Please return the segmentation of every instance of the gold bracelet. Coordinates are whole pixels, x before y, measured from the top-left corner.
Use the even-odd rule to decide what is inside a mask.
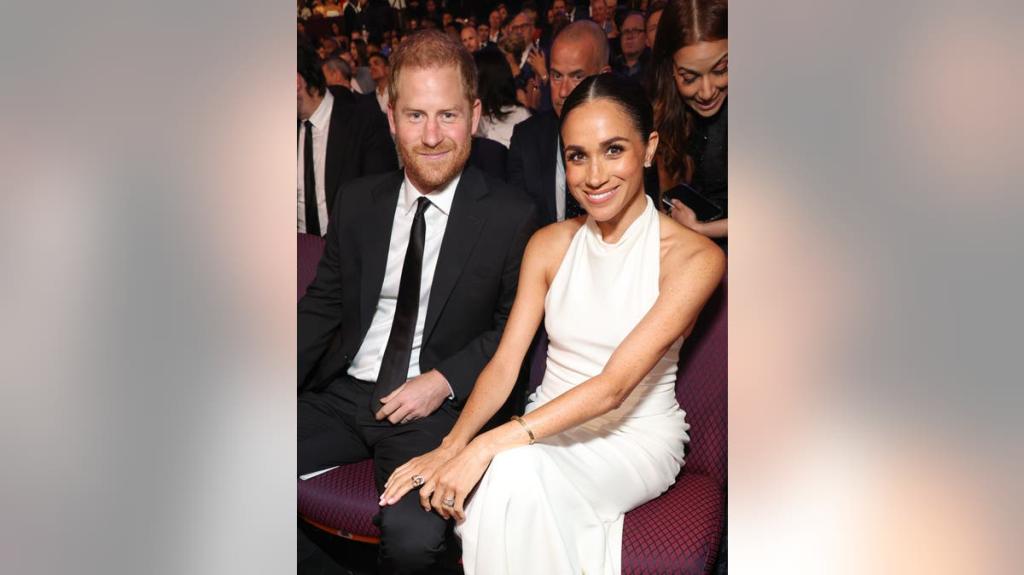
[[[532,431],[521,417],[517,415],[513,415],[511,419],[518,422],[522,426],[529,436],[529,445],[535,444],[535,437]]]

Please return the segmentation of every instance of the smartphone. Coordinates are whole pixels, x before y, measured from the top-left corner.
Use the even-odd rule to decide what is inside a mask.
[[[722,208],[702,196],[693,188],[686,184],[680,184],[665,191],[662,195],[662,202],[670,211],[673,207],[670,200],[674,199],[680,201],[695,212],[698,221],[705,222],[713,221],[722,218],[724,214]]]

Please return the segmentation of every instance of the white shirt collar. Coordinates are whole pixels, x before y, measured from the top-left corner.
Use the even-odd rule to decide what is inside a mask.
[[[324,97],[320,104],[314,113],[310,116],[309,120],[317,129],[323,129],[327,127],[329,123],[333,105],[334,98],[329,89],[325,89]]]
[[[432,204],[446,216],[449,215],[453,201],[456,189],[461,178],[461,171],[451,182],[443,188],[427,195]],[[415,207],[418,198],[422,195],[405,175],[399,198],[399,209],[406,213],[412,211]]]

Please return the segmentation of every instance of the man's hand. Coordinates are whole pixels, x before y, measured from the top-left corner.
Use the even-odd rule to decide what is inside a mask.
[[[381,398],[382,407],[375,415],[377,420],[387,419],[393,424],[401,424],[423,418],[437,410],[450,394],[449,384],[444,376],[436,370],[431,370],[407,381],[390,394]]]

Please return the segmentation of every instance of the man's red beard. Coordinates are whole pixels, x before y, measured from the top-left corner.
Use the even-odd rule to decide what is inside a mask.
[[[436,146],[432,148],[420,145],[413,146],[411,151],[399,145],[399,152],[405,169],[410,180],[419,187],[425,188],[431,191],[442,188],[454,179],[463,169],[470,155],[470,147],[469,143],[461,148],[451,139],[446,139]],[[442,160],[427,160],[421,154],[435,154],[447,152],[447,156]]]

